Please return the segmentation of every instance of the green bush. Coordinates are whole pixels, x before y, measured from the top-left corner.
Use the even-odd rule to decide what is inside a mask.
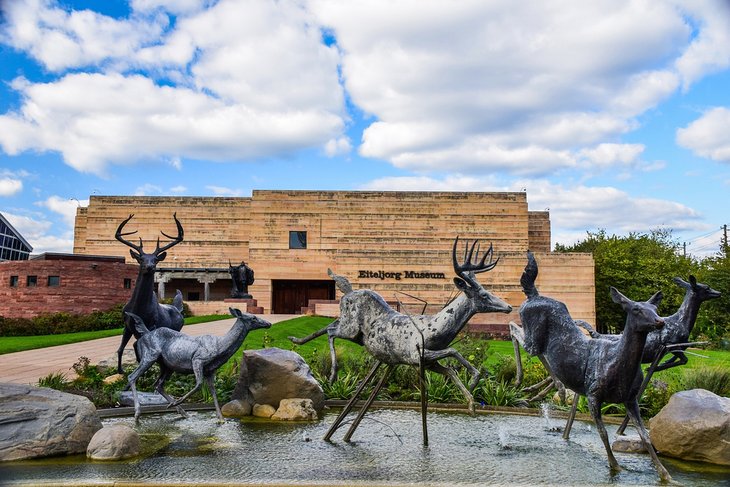
[[[501,381],[489,380],[483,380],[477,386],[474,391],[475,400],[483,405],[515,407],[527,407],[527,402],[520,389]]]
[[[48,335],[112,329],[122,327],[122,309],[125,304],[121,303],[108,310],[104,311],[96,311],[86,315],[76,315],[62,312],[58,313],[40,315],[30,319],[0,317],[0,336],[27,336]]]
[[[510,383],[516,378],[516,364],[514,356],[508,355],[500,355],[493,367],[493,371],[494,377],[497,382]]]
[[[653,417],[666,405],[674,391],[667,382],[656,379],[651,379],[640,399],[640,409],[643,417]]]
[[[712,392],[718,395],[727,397],[730,396],[730,372],[727,368],[715,367],[700,367],[702,368],[684,370],[681,381],[684,390],[699,389],[704,389]]]

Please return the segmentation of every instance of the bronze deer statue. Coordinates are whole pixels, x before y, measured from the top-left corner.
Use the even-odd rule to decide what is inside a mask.
[[[601,407],[604,402],[623,403],[638,432],[644,446],[649,453],[662,481],[670,481],[671,477],[656,455],[639,413],[638,396],[642,381],[641,361],[648,334],[652,331],[664,327],[664,321],[655,310],[662,296],[660,291],[645,302],[633,302],[611,286],[612,300],[621,305],[627,314],[626,324],[623,332],[618,339],[591,338],[581,331],[570,315],[565,304],[554,299],[540,295],[534,283],[538,273],[538,267],[532,253],[528,251],[528,261],[520,281],[527,299],[519,308],[526,351],[545,360],[552,374],[568,388],[587,397],[589,409],[607,453],[611,471],[619,471],[620,467],[613,454],[601,416]]]
[[[302,339],[288,337],[293,343],[302,344],[322,335],[328,334],[332,366],[329,382],[335,382],[337,375],[337,359],[334,346],[335,338],[342,338],[365,346],[369,353],[382,362],[390,365],[405,364],[418,366],[422,357],[428,369],[446,375],[459,387],[473,409],[473,398],[470,393],[480,378],[480,372],[450,345],[453,340],[474,314],[488,312],[512,312],[511,306],[482,287],[474,274],[492,270],[500,259],[492,260],[493,250],[491,245],[479,261],[478,240],[466,246],[464,262],[459,264],[456,253],[459,240],[457,236],[453,246],[452,258],[455,274],[454,283],[463,293],[434,315],[406,315],[393,310],[380,295],[369,289],[354,290],[347,279],[328,271],[344,295],[340,302],[340,317],[326,327]],[[472,377],[467,391],[453,370],[438,363],[438,361],[451,356],[468,369]]]
[[[123,238],[138,231],[123,233],[124,226],[135,216],[131,214],[118,227],[115,234],[115,238],[122,243],[130,247],[130,254],[139,264],[139,272],[132,295],[128,303],[123,307],[124,327],[121,344],[118,350],[118,372],[123,374],[122,363],[122,356],[125,348],[131,337],[140,338],[134,320],[130,318],[129,313],[136,315],[143,321],[150,331],[161,327],[179,331],[183,325],[183,302],[181,293],[178,289],[172,305],[160,304],[154,291],[154,274],[158,263],[166,258],[166,251],[183,240],[184,231],[180,221],[173,215],[177,228],[178,235],[173,237],[161,232],[166,237],[172,241],[161,247],[158,236],[156,249],[150,253],[144,252],[142,238],[137,245]],[[139,362],[139,355],[135,344],[135,353]]]

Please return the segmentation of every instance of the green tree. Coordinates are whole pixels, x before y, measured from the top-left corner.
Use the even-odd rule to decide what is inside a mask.
[[[700,310],[692,336],[693,339],[706,339],[723,348],[730,349],[730,248],[727,243],[723,241],[718,252],[715,256],[703,259],[698,278],[704,283],[721,292],[721,297],[705,303]]]
[[[691,273],[696,273],[700,266],[693,259],[679,254],[680,244],[672,238],[671,231],[665,230],[653,230],[647,234],[632,233],[627,236],[607,235],[604,229],[594,233],[588,232],[586,239],[571,246],[556,245],[556,252],[591,252],[595,262],[596,328],[603,333],[615,333],[624,329],[625,315],[620,307],[612,301],[609,292],[609,287],[613,286],[630,298],[636,300],[647,300],[657,291],[663,291],[664,298],[659,308],[660,316],[667,316],[675,312],[683,300],[684,290],[672,283],[672,277],[681,277],[686,280]]]

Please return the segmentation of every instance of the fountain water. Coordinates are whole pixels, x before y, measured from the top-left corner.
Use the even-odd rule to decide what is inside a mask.
[[[63,482],[77,486],[115,482],[144,483],[191,483],[373,485],[516,485],[552,484],[571,485],[644,485],[657,483],[656,474],[648,455],[617,454],[624,469],[613,477],[603,461],[604,450],[598,434],[576,427],[569,442],[554,434],[545,434],[544,417],[484,414],[473,417],[463,414],[430,412],[429,428],[440,440],[425,448],[420,444],[419,412],[415,410],[380,410],[372,410],[365,418],[369,425],[351,442],[326,442],[320,440],[336,414],[330,411],[321,422],[311,423],[274,422],[253,418],[216,424],[213,412],[191,412],[186,420],[173,414],[143,415],[136,427],[132,417],[107,419],[105,423],[121,422],[137,428],[147,449],[142,457],[125,462],[95,462],[79,456],[0,464],[0,478],[5,486]],[[675,481],[687,486],[719,485],[730,476],[730,469],[665,460]],[[612,435],[616,427],[608,425]]]

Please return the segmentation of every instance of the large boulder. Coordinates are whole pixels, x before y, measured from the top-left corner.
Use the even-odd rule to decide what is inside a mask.
[[[87,398],[46,388],[40,388],[16,384],[0,383],[0,461],[25,459],[40,457],[85,453],[88,445],[95,432],[103,427],[94,405]]]
[[[730,398],[722,397],[704,389],[696,389],[677,393],[672,396],[667,404],[650,422],[650,435],[654,447],[664,455],[689,460],[694,460],[723,465],[730,465]]]
[[[275,348],[270,348],[261,350],[250,350],[244,352],[238,381],[231,400],[252,404],[268,404],[277,409],[282,400],[291,398],[310,399],[315,410],[318,414],[324,407],[324,394],[320,385],[312,375],[309,367],[301,356],[294,352]]]
[[[121,460],[131,458],[139,455],[141,447],[140,437],[136,431],[127,425],[121,424],[114,424],[103,428],[96,432],[92,438],[87,448],[87,457],[96,460]]]

